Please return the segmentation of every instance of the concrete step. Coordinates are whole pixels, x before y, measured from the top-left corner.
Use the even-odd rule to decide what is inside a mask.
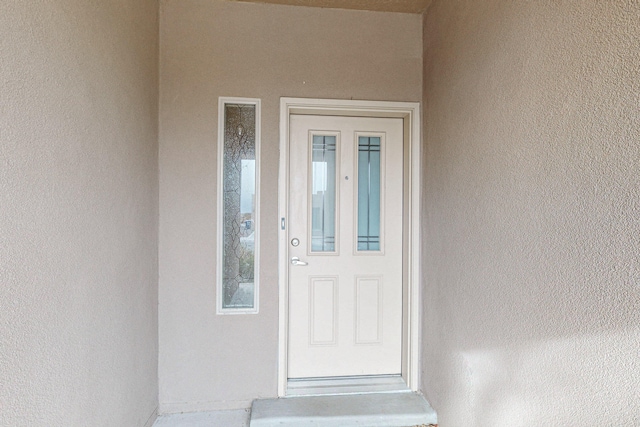
[[[408,392],[395,392],[393,393],[380,393],[326,396],[305,396],[275,399],[254,400],[252,407],[250,427],[403,427],[407,427],[437,424],[437,416],[424,397],[416,393]]]

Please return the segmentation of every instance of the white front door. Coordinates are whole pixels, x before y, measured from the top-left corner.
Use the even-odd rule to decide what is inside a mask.
[[[376,375],[399,375],[402,369],[403,289],[403,120],[398,118],[384,118],[290,115],[290,173],[288,252],[289,258],[289,308],[288,377],[292,379]]]

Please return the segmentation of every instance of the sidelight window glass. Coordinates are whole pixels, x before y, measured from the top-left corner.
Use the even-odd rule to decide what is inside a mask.
[[[219,210],[219,247],[218,267],[218,313],[257,312],[258,207],[259,105],[259,100],[227,99],[221,98],[220,102],[219,167],[221,171],[218,196]]]

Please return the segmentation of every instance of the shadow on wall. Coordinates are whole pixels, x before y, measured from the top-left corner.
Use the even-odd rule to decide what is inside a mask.
[[[448,408],[454,408],[459,415],[454,418],[470,426],[530,426],[531,419],[542,425],[566,426],[575,425],[575,419],[592,419],[593,425],[620,426],[640,426],[640,415],[638,411],[640,379],[640,360],[637,356],[640,333],[639,329],[561,338],[527,343],[496,349],[489,348],[457,352],[449,361],[448,372],[456,373],[455,385],[443,400]]]
[[[434,0],[424,20],[425,173],[424,267],[423,388],[436,409],[441,425],[454,426],[640,426],[640,267],[638,255],[640,250],[640,116],[637,109],[640,104],[640,2],[633,0],[570,0],[541,2]]]

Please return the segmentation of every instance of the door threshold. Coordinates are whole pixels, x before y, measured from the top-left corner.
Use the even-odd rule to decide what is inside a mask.
[[[365,376],[318,378],[288,379],[287,384],[287,388],[286,397],[305,396],[340,395],[397,392],[410,392],[410,389],[400,375],[378,375],[376,376]]]

